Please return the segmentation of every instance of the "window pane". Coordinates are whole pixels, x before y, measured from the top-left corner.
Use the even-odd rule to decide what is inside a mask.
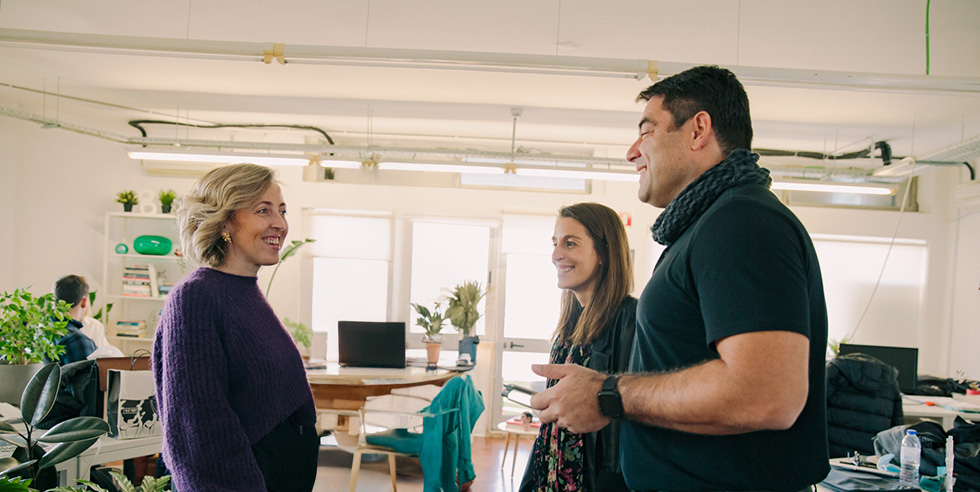
[[[517,253],[551,255],[553,245],[551,238],[554,232],[557,215],[557,210],[555,216],[523,215],[504,215],[502,225],[503,232],[502,241],[502,253]]]
[[[327,333],[327,360],[337,360],[337,321],[342,320],[375,321],[386,321],[387,311],[388,262],[379,260],[361,260],[326,258],[314,258],[312,314],[312,330]],[[319,354],[310,354],[315,358]]]
[[[311,215],[312,237],[318,240],[309,246],[313,256],[389,260],[391,253],[391,217],[367,217],[332,215]]]
[[[504,316],[504,338],[525,338],[550,339],[557,325],[562,290],[557,287],[556,270],[551,261],[550,255],[508,254],[506,258],[506,290]]]
[[[851,342],[901,346],[916,346],[927,267],[927,246],[917,244],[894,244],[889,256],[887,243],[863,241],[837,241],[815,239],[814,244],[819,258],[828,310],[829,338],[838,341],[854,331],[860,319],[861,324]],[[874,293],[879,273],[882,273],[880,285]],[[887,254],[888,259],[883,272],[881,270]],[[867,312],[861,321],[862,314],[867,307]]]
[[[422,222],[413,222],[412,259],[411,302],[421,304],[431,308],[436,300],[442,298],[448,289],[465,281],[476,281],[485,287],[487,280],[490,238],[490,227],[453,224]],[[476,325],[476,334],[485,334],[484,326],[485,316],[481,316]],[[479,303],[480,314],[486,315],[486,298]],[[414,311],[412,311],[411,331],[421,333],[422,329],[414,325]],[[440,308],[446,308],[444,302]]]

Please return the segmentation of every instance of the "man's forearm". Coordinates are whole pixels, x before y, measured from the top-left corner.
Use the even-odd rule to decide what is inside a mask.
[[[767,332],[732,338],[719,346],[723,357],[683,369],[665,373],[625,375],[618,381],[626,418],[643,423],[692,433],[722,435],[773,429],[785,429],[792,425],[805,403],[807,392],[807,341],[803,337],[785,332]],[[767,346],[775,338],[777,345]]]

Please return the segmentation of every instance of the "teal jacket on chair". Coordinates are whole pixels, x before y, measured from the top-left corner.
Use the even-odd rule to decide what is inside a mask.
[[[461,484],[472,480],[475,476],[471,455],[471,444],[470,435],[477,420],[484,410],[484,405],[481,393],[476,390],[469,375],[451,378],[424,411],[434,415],[423,419],[423,441],[419,457],[424,479],[424,492],[458,492],[457,480]]]

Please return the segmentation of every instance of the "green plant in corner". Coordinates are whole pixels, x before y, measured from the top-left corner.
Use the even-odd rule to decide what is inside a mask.
[[[421,327],[425,330],[424,340],[428,341],[430,340],[434,341],[442,329],[442,326],[445,319],[443,313],[440,312],[440,302],[436,302],[432,311],[425,307],[416,303],[412,303],[411,305],[419,316],[416,321],[417,325]]]
[[[833,338],[829,339],[828,344],[828,355],[832,358],[836,358],[839,354],[839,349],[841,344],[846,344],[850,342],[850,336],[846,336],[839,340]]]
[[[57,479],[52,469],[46,477],[40,473],[57,464],[75,457],[90,447],[103,435],[109,432],[109,425],[101,418],[85,416],[72,418],[57,424],[42,435],[36,437],[40,430],[36,426],[43,421],[54,405],[61,382],[61,367],[56,363],[50,363],[41,368],[32,378],[23,392],[20,409],[24,431],[20,430],[9,421],[0,421],[0,438],[18,447],[11,457],[0,459],[0,477],[13,478],[29,478],[32,484],[36,486],[46,480]],[[46,451],[39,443],[54,444]]]
[[[100,306],[99,310],[91,317],[102,322],[105,324],[108,324],[108,315],[111,310],[113,306],[113,303],[106,303],[104,310]],[[88,296],[89,298],[89,306],[94,306],[96,297],[97,291],[91,291]],[[102,319],[103,315],[105,315],[105,320]]]
[[[167,489],[171,477],[168,475],[158,478],[153,477],[148,475],[144,477],[139,487],[134,486],[126,476],[110,470],[110,474],[116,484],[122,492],[162,492]],[[59,487],[46,492],[108,492],[107,490],[92,482],[83,480],[78,481],[86,487]]]
[[[473,281],[465,281],[450,289],[447,296],[448,306],[445,312],[445,316],[450,319],[451,323],[464,337],[471,336],[473,328],[481,315],[478,309],[478,305],[488,291],[481,286],[479,282]]]
[[[158,195],[159,200],[161,204],[163,214],[164,213],[169,213],[173,203],[176,198],[176,192],[171,189],[166,190],[161,190]]]
[[[65,332],[69,317],[70,306],[63,301],[55,299],[54,295],[49,293],[41,296],[35,296],[28,291],[29,287],[24,289],[17,288],[13,293],[5,292],[0,297],[0,359],[7,364],[29,364],[42,362],[45,357],[56,361],[65,349],[56,343]]]
[[[117,193],[116,201],[125,205],[135,205],[139,203],[139,199],[138,198],[133,190],[125,190]]]
[[[313,334],[312,329],[306,326],[305,324],[291,321],[289,318],[283,318],[282,322],[295,342],[303,346],[307,349],[311,348]]]
[[[309,349],[312,343],[312,329],[301,323],[297,322],[292,322],[288,318],[284,318],[283,323],[286,327],[294,341]],[[294,256],[299,249],[306,244],[317,241],[315,239],[307,238],[303,240],[295,240],[291,241],[290,245],[283,249],[280,254],[280,259],[270,277],[265,293],[268,298],[272,283],[278,270],[280,265],[288,258]]]
[[[265,294],[267,298],[271,288],[272,282],[279,268],[283,261],[296,254],[299,248],[308,243],[315,242],[315,239],[307,238],[301,241],[297,240],[291,241],[290,245],[281,251],[280,255],[280,259],[270,277]]]

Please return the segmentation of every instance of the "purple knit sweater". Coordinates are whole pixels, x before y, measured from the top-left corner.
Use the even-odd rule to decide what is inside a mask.
[[[176,489],[182,492],[231,491],[266,491],[264,481],[250,448],[279,423],[298,410],[302,425],[312,425],[316,418],[312,396],[301,357],[257,285],[257,278],[232,275],[208,268],[200,268],[186,277],[169,295],[160,320],[153,349],[153,366],[157,401],[164,429],[163,455]]]

